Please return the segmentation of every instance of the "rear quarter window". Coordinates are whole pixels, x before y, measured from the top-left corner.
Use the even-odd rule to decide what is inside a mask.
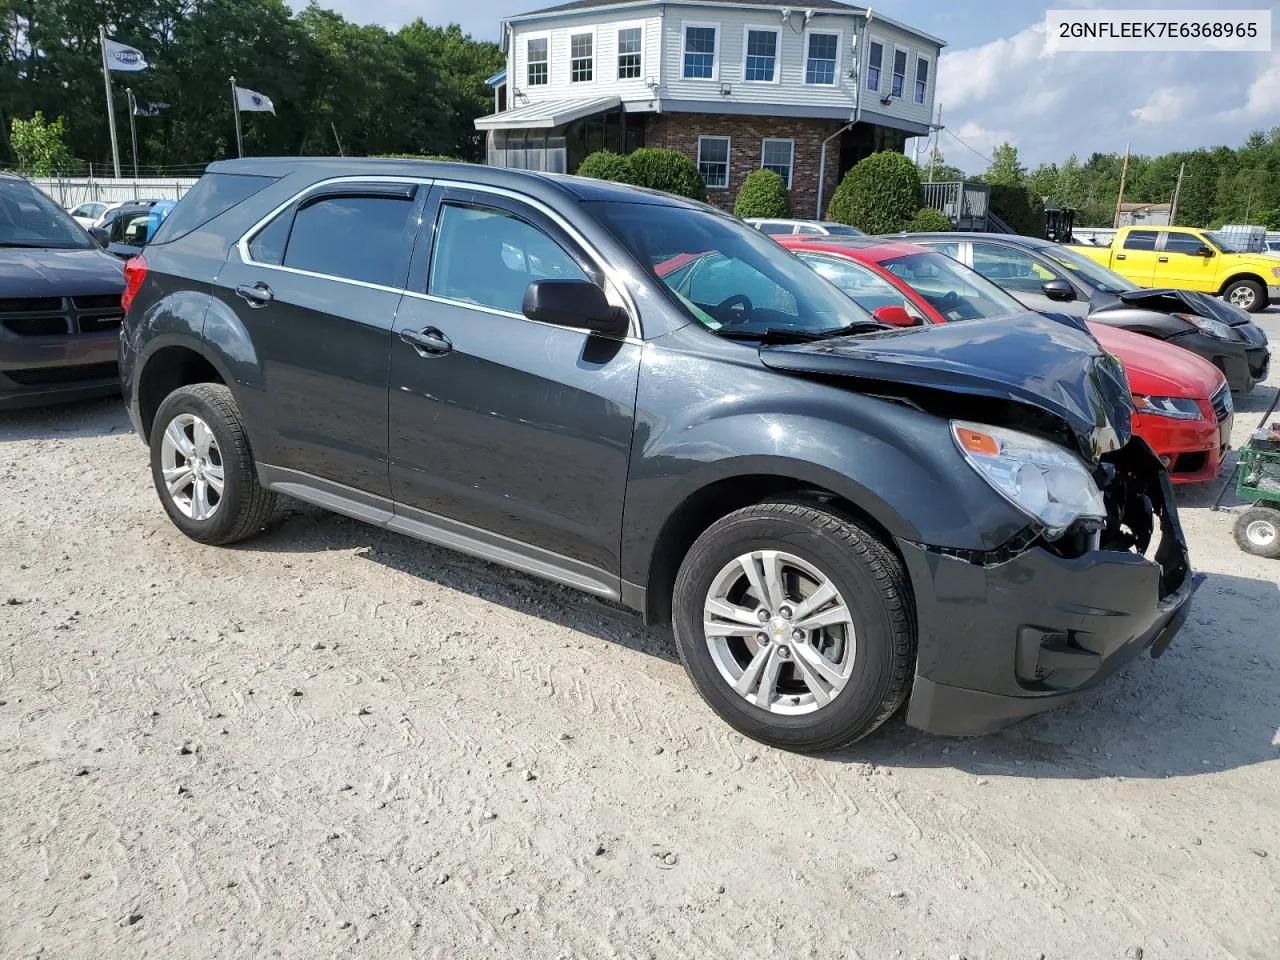
[[[274,183],[276,178],[233,174],[207,173],[185,194],[165,220],[152,240],[153,244],[165,243],[181,238]]]

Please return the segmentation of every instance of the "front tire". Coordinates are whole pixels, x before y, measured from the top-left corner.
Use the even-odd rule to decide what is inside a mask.
[[[1265,309],[1268,304],[1268,297],[1267,290],[1256,281],[1244,279],[1232,282],[1224,290],[1222,295],[1224,299],[1236,306],[1250,313],[1257,313]]]
[[[261,486],[240,415],[231,391],[223,384],[203,383],[176,388],[161,404],[153,421],[150,444],[153,481],[164,508],[175,525],[187,536],[204,544],[225,545],[255,534],[265,525],[275,508],[276,495]]]
[[[866,529],[835,513],[808,504],[775,502],[748,506],[721,519],[701,535],[687,553],[677,577],[673,597],[673,624],[678,651],[692,682],[713,709],[737,731],[762,742],[794,751],[833,750],[868,735],[890,717],[906,699],[916,652],[915,613],[906,573],[896,555]]]
[[[1280,558],[1280,509],[1260,504],[1249,507],[1238,516],[1234,528],[1234,536],[1238,546],[1246,553],[1266,558]]]

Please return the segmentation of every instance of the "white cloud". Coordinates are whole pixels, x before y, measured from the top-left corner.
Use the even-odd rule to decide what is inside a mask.
[[[1180,120],[1188,116],[1197,97],[1197,89],[1190,86],[1167,86],[1155,90],[1144,105],[1130,111],[1130,115],[1141,123],[1162,124]]]
[[[1261,121],[1268,120],[1274,123],[1280,113],[1280,53],[1272,53],[1265,63],[1265,67],[1252,81],[1245,92],[1245,103],[1240,107],[1224,112],[1221,117],[1228,120],[1253,121]]]
[[[1007,95],[1010,89],[1007,84],[1010,79],[1027,71],[1029,66],[1048,56],[1045,50],[1045,23],[1041,22],[1024,29],[1008,38],[1001,38],[978,47],[946,53],[940,58],[938,86],[946,105],[959,106],[984,99],[1001,90]]]

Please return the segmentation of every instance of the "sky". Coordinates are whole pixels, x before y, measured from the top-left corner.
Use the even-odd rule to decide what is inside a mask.
[[[1135,153],[1155,154],[1204,146],[1239,145],[1252,130],[1280,126],[1280,41],[1271,53],[1045,53],[1045,6],[1028,0],[872,0],[872,9],[948,41],[939,65],[937,96],[945,129],[939,144],[947,162],[973,173],[985,169],[992,147],[1006,141],[1015,145],[1025,165],[1062,161],[1072,152],[1085,159],[1091,152],[1122,152],[1128,142]],[[555,0],[369,0],[319,0],[352,20],[395,28],[420,16],[429,23],[457,22],[476,39],[497,39],[500,18],[552,4]],[[1280,3],[1240,0],[1217,5],[1201,0],[1055,0],[1054,8],[1099,7],[1110,9],[1249,8],[1272,9],[1273,31],[1280,29]],[[305,0],[290,0],[298,8]]]

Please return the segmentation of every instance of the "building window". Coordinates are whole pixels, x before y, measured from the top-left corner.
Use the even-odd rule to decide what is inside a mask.
[[[930,62],[922,56],[917,56],[914,98],[915,103],[923,105],[926,101],[926,95]]]
[[[730,141],[730,137],[714,136],[700,136],[698,143],[698,163],[699,169],[708,187],[714,189],[724,189],[728,187]]]
[[[618,69],[617,76],[619,80],[640,78],[642,73],[642,31],[639,27],[620,29],[617,36],[618,50]]]
[[[907,51],[900,49],[896,49],[894,55],[891,90],[892,96],[902,97],[905,81],[907,62]]]
[[[838,52],[840,35],[836,33],[811,33],[807,36],[805,70],[805,83],[817,85],[835,85],[838,67]]]
[[[682,76],[686,79],[716,79],[716,54],[718,43],[718,26],[686,25],[684,31],[683,67]]]
[[[869,43],[867,77],[867,89],[879,92],[881,81],[881,75],[884,49],[882,43],[875,41]]]
[[[762,29],[746,28],[745,39],[744,82],[775,82],[777,78],[777,63],[780,32],[773,29]]]
[[[593,78],[593,45],[594,35],[589,33],[571,35],[571,47],[570,78],[571,82],[590,82]]]
[[[778,173],[783,179],[788,191],[792,186],[792,174],[794,154],[794,139],[767,138],[763,140],[762,153],[762,168]]]
[[[527,48],[527,86],[533,86],[548,85],[548,38],[528,39]]]

